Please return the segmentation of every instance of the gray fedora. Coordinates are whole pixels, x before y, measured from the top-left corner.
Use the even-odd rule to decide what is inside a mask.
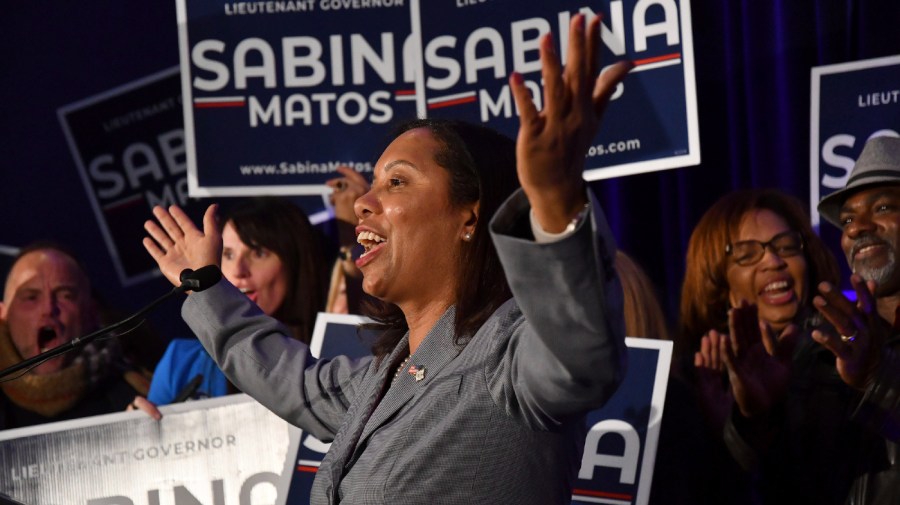
[[[870,139],[865,145],[853,168],[845,187],[829,194],[820,200],[817,207],[819,214],[833,224],[840,227],[839,219],[840,209],[846,199],[856,192],[870,186],[900,184],[900,138],[880,136]]]

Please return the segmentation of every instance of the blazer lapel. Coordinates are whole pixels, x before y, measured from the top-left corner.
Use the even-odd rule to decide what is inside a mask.
[[[392,379],[395,370],[389,370],[389,363],[395,362],[401,354],[407,352],[408,346],[408,334],[401,339],[395,350],[379,364],[379,369],[375,371],[376,378],[370,381],[365,392],[359,397],[366,399],[356,407],[356,412],[347,412],[349,424],[342,438],[336,439],[325,458],[334,457],[329,466],[331,481],[331,488],[325,492],[330,496],[332,503],[337,503],[338,492],[344,469],[359,444],[360,436],[378,402],[380,392],[386,381]]]
[[[451,307],[441,317],[417,349],[410,360],[394,380],[396,369],[388,371],[387,380],[393,381],[384,397],[375,409],[365,426],[353,452],[355,459],[359,450],[364,447],[369,436],[386,422],[415,396],[421,393],[443,368],[459,354],[461,350],[454,342],[455,327],[454,323],[455,307]],[[413,366],[420,375],[418,381],[411,370]],[[408,349],[408,339],[400,344]]]

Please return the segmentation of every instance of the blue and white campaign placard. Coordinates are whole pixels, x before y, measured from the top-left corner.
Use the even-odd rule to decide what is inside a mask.
[[[293,461],[292,455],[297,451],[299,431],[247,396],[242,394],[160,407],[164,417],[159,422],[139,411],[118,413],[10,430],[0,431],[0,493],[25,504],[60,505],[103,505],[238,504],[284,503]]]
[[[424,70],[416,86],[421,115],[456,118],[487,125],[515,138],[518,130],[518,115],[507,79],[514,70],[522,74],[538,109],[542,108],[543,91],[539,53],[540,37],[552,31],[558,52],[565,63],[569,26],[572,16],[580,11],[590,18],[602,14],[601,39],[602,64],[606,66],[622,60],[632,60],[636,65],[617,90],[603,117],[603,125],[587,154],[585,179],[592,180],[698,164],[700,159],[689,0],[559,0],[555,2],[511,0],[412,0],[421,10],[420,16],[413,16],[414,33],[421,32]]]
[[[588,413],[587,420],[589,430],[585,443],[581,466],[573,490],[573,503],[600,503],[610,505],[645,505],[649,499],[669,374],[673,345],[671,341],[626,337],[628,370],[618,390],[602,408]]]
[[[567,40],[569,21],[574,13],[603,14],[602,47],[604,65],[628,58],[637,65],[616,93],[605,115],[604,125],[588,151],[585,177],[590,180],[699,164],[700,154],[689,0],[379,0],[275,0],[259,2],[237,2],[221,0],[177,0],[190,194],[196,196],[327,193],[325,183],[341,163],[369,173],[394,123],[417,117],[451,117],[489,125],[514,138],[519,120],[506,79],[513,70],[522,73],[539,106],[542,99],[538,42],[542,34],[553,32],[558,42]],[[566,42],[559,43],[564,58]]]
[[[816,207],[821,198],[845,186],[854,164],[867,140],[877,136],[900,137],[900,55],[888,57],[815,67],[811,71],[810,210],[814,226],[819,224],[819,217]]]
[[[188,197],[185,134],[183,127],[179,70],[175,67],[60,108],[58,116],[121,284],[126,287],[159,275],[156,264],[143,248],[144,222],[152,217],[151,210],[155,205],[179,204],[194,220],[202,216],[203,205]]]
[[[205,196],[272,194],[315,194],[329,191],[323,182],[335,176],[335,167],[346,164],[360,172],[371,172],[374,158],[384,145],[387,123],[415,116],[414,76],[416,51],[410,33],[408,0],[276,0],[256,2],[235,2],[224,0],[177,0],[177,12],[179,28],[185,125],[188,140],[189,194]]]
[[[626,342],[629,367],[623,382],[617,391],[604,407],[588,414],[587,421],[589,428],[579,473],[573,488],[572,503],[600,503],[612,505],[645,505],[649,498],[672,354],[672,342],[628,337]],[[318,357],[331,357],[342,355],[361,357],[370,354],[371,335],[362,334],[358,327],[369,320],[361,316],[319,313],[311,342],[311,352]],[[330,446],[305,433],[296,456],[296,470],[290,484],[288,503],[304,503],[308,498],[316,471]]]

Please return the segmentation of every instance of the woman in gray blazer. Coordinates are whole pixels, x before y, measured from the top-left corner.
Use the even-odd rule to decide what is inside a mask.
[[[613,268],[615,245],[599,205],[590,197],[582,177],[584,155],[597,130],[601,113],[632,64],[619,62],[598,77],[599,20],[576,15],[570,27],[566,67],[563,71],[550,35],[541,40],[545,108],[538,112],[520,74],[509,77],[521,120],[517,144],[477,126],[448,121],[417,121],[403,127],[376,163],[372,189],[356,201],[358,241],[366,250],[356,263],[364,275],[363,289],[386,304],[375,315],[382,333],[371,358],[317,360],[276,321],[265,315],[226,281],[187,297],[182,315],[232,382],[277,414],[333,445],[318,470],[311,503],[545,504],[569,502],[586,430],[583,414],[602,405],[615,391],[625,371],[621,288]],[[221,242],[211,205],[199,230],[178,207],[153,209],[158,222],[147,222],[144,244],[165,275],[176,284],[181,270],[219,263]],[[514,168],[521,188],[500,205],[514,186]]]

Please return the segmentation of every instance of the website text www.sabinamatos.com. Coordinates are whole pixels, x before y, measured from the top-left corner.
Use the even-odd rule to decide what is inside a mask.
[[[347,162],[333,161],[323,162],[297,161],[295,162],[282,162],[275,164],[239,165],[240,174],[244,176],[263,175],[294,175],[335,173],[338,166],[348,166],[361,173],[372,172],[372,163]],[[629,139],[590,146],[586,155],[588,158],[617,153],[640,150],[641,146],[639,139]]]

